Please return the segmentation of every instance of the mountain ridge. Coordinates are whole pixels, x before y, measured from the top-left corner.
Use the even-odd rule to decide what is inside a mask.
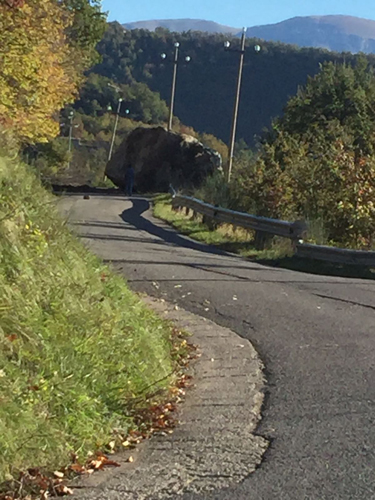
[[[324,16],[297,16],[277,23],[248,27],[246,33],[248,37],[254,37],[268,41],[280,42],[305,47],[322,48],[338,52],[356,52],[375,53],[375,20],[343,15],[328,15]],[[226,33],[240,37],[241,29],[223,25],[210,21],[198,19],[168,19],[166,20],[149,20],[123,24],[124,29],[147,29],[154,32],[157,27],[163,27],[171,31],[182,32],[191,30],[212,33]]]
[[[192,19],[188,18],[184,19],[175,19],[153,20],[149,20],[126,23],[121,25],[126,29],[147,29],[154,32],[157,27],[169,29],[171,31],[181,32],[186,31],[199,31],[211,33],[224,33],[237,34],[240,30],[240,28],[236,28],[220,24],[213,21],[209,21],[200,19]]]

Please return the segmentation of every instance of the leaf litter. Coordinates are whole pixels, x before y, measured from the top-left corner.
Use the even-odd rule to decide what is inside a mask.
[[[73,495],[74,491],[69,485],[73,479],[79,476],[89,475],[108,467],[118,467],[122,464],[110,459],[108,455],[124,448],[128,450],[133,449],[144,440],[157,433],[163,435],[171,434],[178,423],[177,412],[178,406],[184,399],[187,390],[191,385],[192,376],[185,372],[191,360],[201,357],[196,345],[187,342],[185,333],[173,327],[172,336],[173,347],[172,351],[178,368],[176,380],[164,397],[162,401],[153,401],[144,408],[138,408],[134,417],[134,423],[138,429],[130,430],[127,435],[122,435],[120,431],[114,430],[114,438],[108,444],[105,452],[99,450],[90,454],[85,463],[80,463],[76,454],[72,453],[71,458],[71,463],[67,466],[52,472],[42,468],[35,467],[18,473],[18,477],[0,485],[0,500],[48,500],[53,497],[59,497]],[[125,462],[134,463],[134,456],[129,456]]]

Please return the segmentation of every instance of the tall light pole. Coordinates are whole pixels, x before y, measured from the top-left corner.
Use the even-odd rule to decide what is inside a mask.
[[[243,67],[245,50],[246,32],[246,28],[243,28],[243,32],[242,32],[240,49],[230,49],[240,53],[239,67],[238,74],[236,92],[233,114],[230,141],[229,148],[229,152],[228,165],[226,175],[226,179],[228,183],[230,182],[233,164],[235,141],[238,116],[238,112],[240,96],[242,79]],[[229,51],[230,43],[231,42],[227,41],[224,44],[225,49]],[[255,45],[254,50],[258,53],[261,49],[260,45]]]
[[[73,121],[74,113],[75,112],[71,111],[69,113],[69,137],[68,148],[68,152],[71,153],[72,147],[72,139]],[[68,167],[70,168],[71,164],[71,160],[69,159]]]
[[[172,81],[171,99],[169,111],[168,127],[168,131],[172,130],[173,115],[175,96],[176,85],[177,71],[179,52],[179,46],[180,46],[179,42],[175,42],[174,47],[175,47],[174,56],[173,76]],[[185,59],[186,62],[190,62],[191,59],[190,56],[186,56]],[[167,55],[165,53],[161,54],[162,59],[166,59]]]
[[[119,98],[118,103],[115,122],[110,149],[108,159],[108,163],[111,159],[112,155],[115,141],[118,124],[120,112],[121,110],[121,105],[123,101],[123,99],[121,98]]]

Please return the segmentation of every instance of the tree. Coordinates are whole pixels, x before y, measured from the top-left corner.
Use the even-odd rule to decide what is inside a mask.
[[[90,67],[95,63],[99,62],[99,56],[96,50],[96,45],[103,36],[106,29],[106,15],[101,10],[101,0],[58,0],[58,3],[72,14],[72,22],[67,30],[68,39],[70,45],[73,49],[75,57],[75,62],[80,56],[82,68],[86,69]]]
[[[292,219],[301,217],[314,221],[320,221],[328,240],[350,246],[371,247],[375,230],[375,110],[373,106],[375,99],[375,77],[373,69],[364,58],[360,57],[355,67],[330,63],[323,65],[320,73],[309,81],[287,104],[284,116],[274,122],[270,131],[264,136],[258,156],[251,168],[237,172],[236,187],[242,191],[242,198],[250,197],[259,214],[281,218]]]
[[[83,71],[87,60],[91,57],[93,44],[99,33],[99,27],[88,37],[89,29],[83,16],[85,4],[89,10],[90,1],[25,0],[25,2],[10,0],[0,0],[0,126],[11,131],[21,144],[44,142],[56,136],[59,132],[58,111],[68,102],[73,101],[83,77]],[[100,3],[96,2],[92,9],[97,9]]]

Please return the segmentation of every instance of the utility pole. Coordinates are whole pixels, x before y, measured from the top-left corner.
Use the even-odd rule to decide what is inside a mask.
[[[176,85],[177,71],[179,52],[180,43],[176,41],[174,45],[175,49],[174,54],[173,73],[172,82],[171,99],[169,111],[168,127],[168,131],[172,131],[173,121],[173,116],[175,97]],[[191,58],[190,56],[186,56],[185,59],[186,62],[190,62]],[[161,54],[162,59],[166,59],[167,55],[165,53]]]
[[[71,153],[72,147],[72,140],[73,122],[74,113],[75,112],[71,111],[69,113],[69,123],[70,121],[69,130],[69,137],[68,148],[68,152]],[[68,166],[70,169],[71,164],[71,160],[69,160]]]
[[[230,139],[229,152],[228,165],[227,169],[226,176],[227,183],[230,183],[231,176],[233,164],[235,142],[237,125],[239,104],[241,88],[243,68],[245,50],[246,34],[246,28],[243,29],[240,48],[239,50],[233,49],[236,52],[240,53],[239,67],[237,81],[236,93],[233,114],[231,133]],[[226,50],[228,50],[230,46],[230,42],[226,41],[224,45]],[[253,48],[257,52],[261,51],[261,46],[257,45]]]
[[[111,159],[112,155],[115,141],[118,124],[120,112],[121,110],[121,105],[123,101],[123,99],[121,98],[119,98],[116,116],[115,122],[110,149],[108,159],[108,163]]]
[[[230,140],[229,155],[228,161],[227,176],[227,182],[229,183],[230,181],[233,163],[235,141],[237,124],[238,112],[240,95],[242,79],[243,65],[245,50],[246,30],[244,27],[242,34],[241,40],[240,57],[237,84],[232,124]]]
[[[173,73],[172,83],[171,100],[169,113],[168,130],[169,131],[173,130],[172,129],[173,113],[174,108],[175,92],[176,87],[177,67],[178,62],[179,44],[177,41],[175,44],[174,62]]]

